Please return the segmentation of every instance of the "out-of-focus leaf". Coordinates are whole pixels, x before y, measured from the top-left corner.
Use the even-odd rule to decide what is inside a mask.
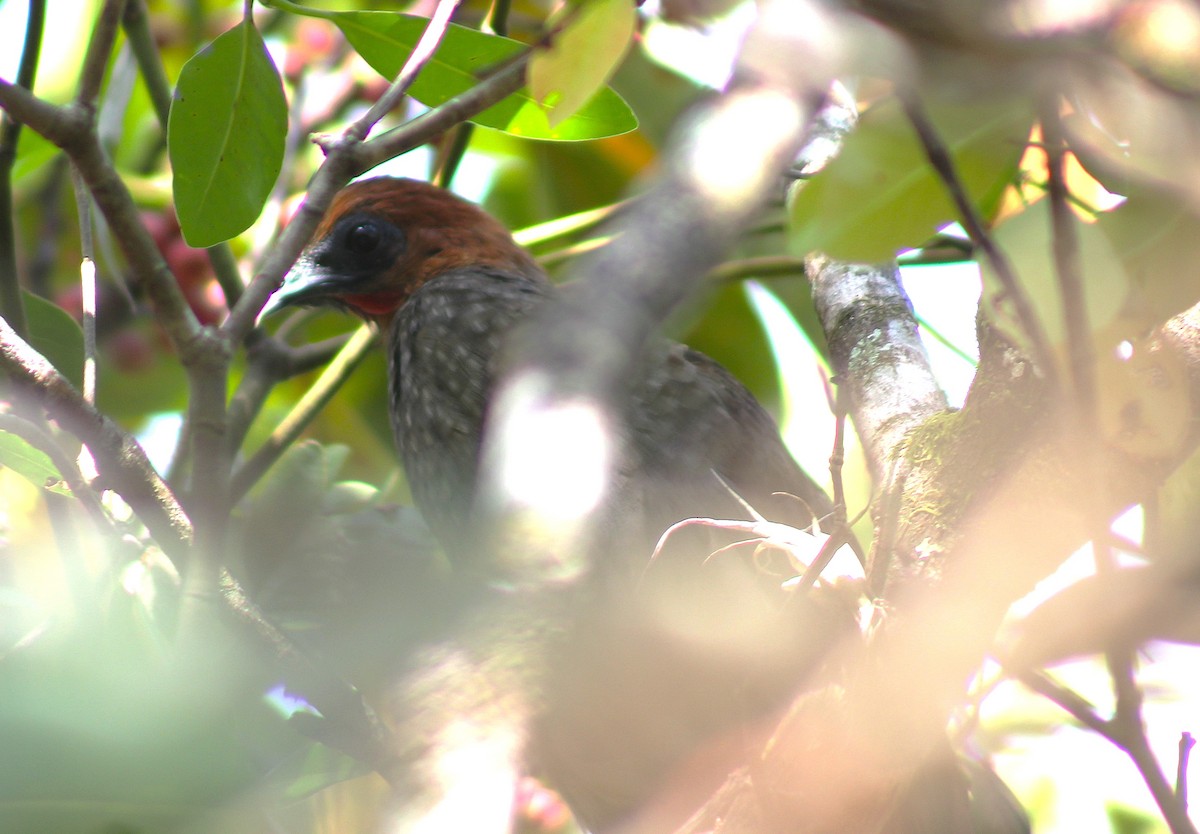
[[[1197,82],[1200,77],[1200,56],[1195,47],[1200,34],[1200,9],[1187,0],[1160,0],[1156,2],[1130,5],[1118,13],[1111,35],[1116,53],[1133,69],[1156,84],[1186,96],[1193,96],[1200,92]]]
[[[331,485],[323,499],[322,511],[332,514],[344,514],[364,510],[371,506],[379,499],[379,489],[372,485],[358,481],[344,481]]]
[[[1170,456],[1180,450],[1190,430],[1190,410],[1186,369],[1168,353],[1151,350],[1140,338],[1142,334],[1200,298],[1200,286],[1194,278],[1182,275],[1178,264],[1192,262],[1197,254],[1200,226],[1189,212],[1181,212],[1167,201],[1153,201],[1139,197],[1102,216],[1097,223],[1075,222],[1079,268],[1084,280],[1085,312],[1093,347],[1099,396],[1099,417],[1106,438],[1131,454],[1146,458]],[[1061,368],[1067,369],[1067,336],[1055,261],[1048,201],[1040,201],[1001,224],[993,238],[1007,254]],[[984,282],[984,311],[1001,331],[1017,344],[1029,347],[1029,339],[989,261],[980,263]]]
[[[996,243],[1006,254],[1051,346],[1062,349],[1065,345],[1066,335],[1062,306],[1053,254],[1049,201],[1041,201],[1007,220],[996,229],[993,236]],[[1128,277],[1109,237],[1094,224],[1076,223],[1080,268],[1084,276],[1087,319],[1093,333],[1104,330],[1117,321],[1130,287]],[[985,259],[981,263],[984,286],[984,309],[1000,329],[1017,344],[1028,345],[1029,341],[991,264]]]
[[[0,466],[7,466],[34,485],[61,494],[69,495],[70,491],[63,482],[60,473],[48,455],[35,447],[16,434],[0,430]]]
[[[470,120],[476,123],[527,138],[561,140],[586,140],[621,134],[637,128],[637,120],[623,100],[611,88],[604,87],[574,115],[559,124],[551,124],[543,107],[525,90],[515,93]],[[478,83],[480,73],[512,58],[527,47],[520,42],[451,24],[438,50],[408,92],[424,105],[434,107],[466,91]],[[428,20],[419,17],[383,12],[362,11],[317,14],[337,25],[357,52],[380,74],[389,79],[396,76],[424,31]]]
[[[1110,802],[1106,807],[1106,811],[1113,834],[1149,834],[1163,829],[1163,823],[1159,818],[1145,811]]]
[[[942,182],[930,165],[913,129],[898,103],[891,99],[866,111],[855,131],[849,135],[839,156],[814,178],[794,189],[790,206],[791,250],[801,256],[817,250],[844,261],[875,262],[892,259],[898,250],[918,247],[939,228],[959,218]],[[1033,119],[1024,104],[996,103],[986,105],[930,107],[928,112],[972,202],[983,217],[991,217],[1006,186],[1013,180]]]
[[[282,164],[287,126],[287,109],[280,76],[258,31],[248,18],[227,31],[190,59],[181,71],[170,111],[168,130],[168,149],[173,172],[174,201],[185,240],[193,247],[209,247],[241,233],[256,220],[278,177]]]
[[[175,356],[163,349],[155,349],[156,339],[153,326],[143,325],[135,328],[134,335],[148,340],[147,362],[143,366],[127,369],[123,368],[117,352],[110,344],[107,358],[100,361],[97,400],[97,406],[103,413],[124,424],[136,426],[152,415],[165,412],[179,412],[186,408],[188,392],[186,373]]]
[[[264,530],[279,529],[293,535],[302,531],[306,524],[319,523],[319,517],[315,510],[324,504],[326,495],[349,453],[347,446],[324,446],[314,441],[305,441],[292,445],[270,470],[254,492],[245,509],[247,521]]]
[[[534,54],[528,68],[528,83],[531,94],[547,111],[550,125],[554,128],[575,114],[605,86],[628,50],[634,31],[637,14],[635,6],[630,0],[585,0],[577,9],[576,17],[548,48]]]
[[[1159,489],[1156,501],[1152,503],[1153,512],[1149,514],[1145,532],[1145,546],[1148,556],[1157,562],[1169,563],[1182,571],[1200,570],[1200,514],[1195,510],[1200,504],[1200,451],[1195,451],[1177,469],[1168,476]]]
[[[75,386],[80,387],[82,383],[84,350],[82,330],[77,322],[61,308],[47,300],[28,292],[23,292],[29,339],[29,343]]]
[[[291,777],[291,782],[283,793],[287,799],[297,800],[333,785],[362,776],[371,771],[366,765],[344,754],[321,744],[313,744],[302,760],[287,763],[284,769],[276,775],[281,778]],[[378,796],[377,800],[382,801],[383,796]]]
[[[272,671],[254,652],[214,652],[211,642],[203,655],[177,655],[180,665],[167,668],[154,646],[127,638],[112,620],[127,613],[117,608],[70,628],[55,628],[4,658],[4,686],[0,687],[0,747],[23,751],[19,762],[8,759],[0,764],[0,831],[17,832],[175,831],[200,828],[237,834],[269,828],[258,809],[233,810],[250,786],[261,785],[277,764],[298,754],[309,742],[297,736],[258,699],[245,694],[256,690]]]
[[[1200,218],[1177,200],[1155,193],[1143,192],[1132,197],[1115,209],[1100,215],[1096,224],[1109,238],[1126,271],[1130,285],[1130,292],[1125,305],[1124,315],[1146,330],[1200,301],[1200,271],[1180,267],[1200,262]]]

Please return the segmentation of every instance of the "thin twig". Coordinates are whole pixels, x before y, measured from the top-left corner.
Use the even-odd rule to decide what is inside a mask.
[[[439,0],[420,38],[394,81],[384,93],[368,110],[365,114],[346,130],[343,137],[360,141],[365,140],[380,120],[396,107],[440,45],[449,26],[450,19],[461,0]]]
[[[79,80],[75,102],[80,106],[94,111],[99,93],[102,86],[125,5],[125,0],[105,0],[92,31]]]
[[[1073,398],[1079,424],[1076,428],[1084,438],[1096,438],[1096,409],[1095,356],[1088,318],[1083,278],[1079,255],[1079,246],[1074,217],[1069,205],[1069,190],[1065,180],[1063,147],[1057,109],[1057,98],[1043,106],[1041,120],[1048,175],[1047,189],[1052,225],[1052,246],[1056,275],[1061,295]]]
[[[1103,718],[1095,711],[1094,706],[1079,694],[1059,683],[1043,672],[1031,671],[1018,676],[1019,680],[1030,689],[1058,705],[1083,725],[1096,732],[1117,746],[1121,746],[1122,742],[1117,736],[1111,723]]]
[[[1151,750],[1141,722],[1134,724],[1121,719],[1105,720],[1096,713],[1094,707],[1079,694],[1055,681],[1043,672],[1031,671],[1019,675],[1018,679],[1032,690],[1052,701],[1066,711],[1082,724],[1097,733],[1127,754],[1137,767],[1173,834],[1196,834],[1196,828],[1187,817],[1186,809],[1178,796],[1172,790]]]
[[[273,337],[261,331],[253,332],[247,343],[248,367],[228,407],[227,443],[231,454],[236,454],[241,447],[250,426],[275,385],[294,376],[312,371],[329,363],[346,344],[350,336],[339,336],[313,343],[291,346],[282,342],[282,328]]]
[[[401,126],[390,130],[358,146],[353,151],[354,162],[359,170],[366,170],[423,144],[439,134],[483,111],[521,89],[525,82],[525,71],[531,52],[527,51],[516,56],[467,91]]]
[[[705,280],[714,283],[728,283],[750,278],[764,278],[800,275],[805,274],[805,259],[788,256],[762,256],[729,261],[723,263],[709,273]]]
[[[442,188],[449,188],[461,162],[465,155],[474,132],[474,126],[469,122],[462,122],[447,134],[447,138],[441,143],[431,181],[436,185]]]
[[[1188,805],[1188,785],[1187,780],[1190,755],[1192,749],[1196,743],[1194,738],[1189,732],[1182,732],[1178,745],[1178,753],[1176,773],[1175,793],[1182,809],[1186,812]]]
[[[97,277],[90,194],[76,168],[72,167],[71,171],[79,225],[81,250],[80,275],[84,353],[82,392],[84,399],[93,405],[96,401],[97,345],[96,337],[97,294]]]
[[[1033,309],[1032,305],[1007,257],[995,244],[974,207],[957,172],[952,158],[916,98],[910,95],[900,95],[900,101],[919,138],[931,166],[941,179],[959,212],[961,223],[972,243],[985,254],[1013,307],[1018,321],[1029,339],[1034,361],[1041,372],[1052,382],[1056,377],[1057,371],[1045,332]]]
[[[1071,383],[1070,434],[1078,439],[1083,464],[1097,482],[1101,474],[1099,451],[1094,441],[1100,437],[1095,376],[1095,354],[1087,314],[1074,218],[1071,212],[1064,170],[1064,148],[1059,122],[1058,103],[1055,97],[1042,106],[1042,127],[1048,172],[1047,183],[1052,225],[1052,245],[1058,282],[1062,298]],[[1191,827],[1150,748],[1145,732],[1142,711],[1144,697],[1136,678],[1136,656],[1131,646],[1114,645],[1107,648],[1105,657],[1116,699],[1115,715],[1110,725],[1117,742],[1133,760],[1173,831],[1189,831]],[[1097,574],[1110,574],[1115,568],[1106,515],[1100,507],[1089,508],[1093,550]]]

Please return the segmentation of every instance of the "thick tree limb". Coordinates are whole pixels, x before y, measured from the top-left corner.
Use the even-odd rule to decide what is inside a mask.
[[[932,372],[910,305],[900,286],[895,266],[878,267],[842,264],[823,257],[813,257],[808,264],[816,307],[828,340],[838,384],[848,391],[857,428],[868,452],[869,465],[876,480],[881,482],[891,467],[905,434],[928,418],[947,409],[948,403]]]
[[[1142,357],[1134,383],[1162,395],[1165,385],[1190,408],[1192,429],[1185,441],[1152,459],[1123,450],[1120,438],[1107,438],[1101,450],[1104,478],[1100,484],[1081,467],[1075,439],[1063,431],[1068,406],[1049,397],[1030,365],[985,329],[982,339],[984,363],[964,411],[912,427],[904,442],[893,444],[911,465],[902,496],[890,510],[899,515],[882,590],[885,606],[864,653],[848,645],[834,651],[855,660],[839,685],[799,698],[762,759],[709,805],[728,810],[716,828],[726,832],[875,830],[893,810],[893,797],[915,778],[919,766],[943,747],[943,727],[968,678],[984,658],[1007,607],[1092,535],[1091,502],[1098,501],[1110,516],[1149,495],[1195,445],[1200,407],[1200,306],[1173,319],[1137,351]],[[876,373],[875,364],[853,352],[867,348],[839,335],[834,328],[829,337],[836,364]],[[843,310],[840,327],[855,326],[856,311],[871,317],[874,300],[866,296]],[[879,445],[886,446],[890,425],[867,416],[862,421]]]

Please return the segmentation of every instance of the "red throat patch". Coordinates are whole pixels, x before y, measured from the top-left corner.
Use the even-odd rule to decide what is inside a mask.
[[[360,294],[347,294],[340,297],[341,301],[355,310],[365,319],[376,321],[382,326],[387,324],[406,299],[402,292],[374,292]]]

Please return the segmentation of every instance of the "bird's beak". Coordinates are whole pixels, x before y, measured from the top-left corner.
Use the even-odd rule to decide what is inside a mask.
[[[284,282],[269,298],[258,317],[259,322],[285,307],[318,305],[337,294],[337,276],[333,275],[305,255],[302,255],[285,277]]]

